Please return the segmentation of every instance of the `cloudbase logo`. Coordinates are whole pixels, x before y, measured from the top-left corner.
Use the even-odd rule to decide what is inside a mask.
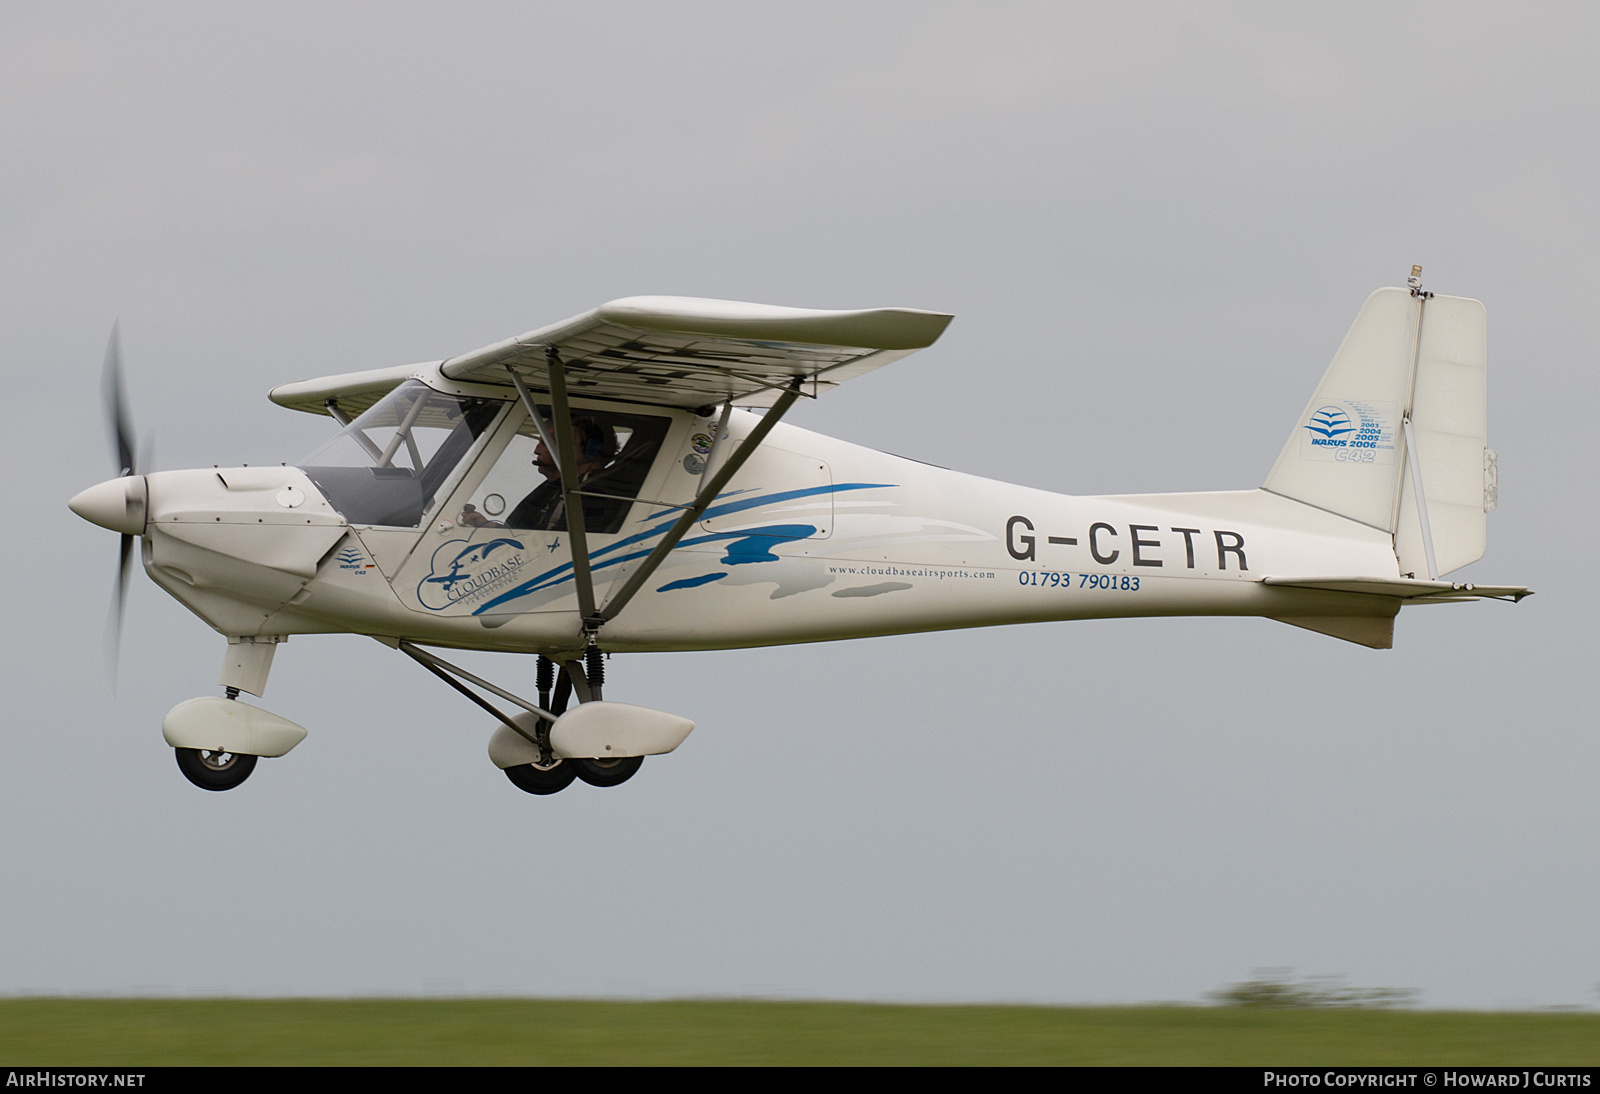
[[[462,540],[450,540],[435,550],[428,575],[418,585],[418,600],[428,609],[438,611],[458,603],[470,604],[512,581],[526,560],[524,544],[519,540],[504,536],[473,543]]]

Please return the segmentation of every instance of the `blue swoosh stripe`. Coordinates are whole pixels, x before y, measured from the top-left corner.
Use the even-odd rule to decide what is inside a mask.
[[[786,491],[710,506],[699,520],[704,521],[766,505],[807,497],[848,491],[891,487],[898,484],[874,483],[844,483],[827,486]],[[604,556],[664,534],[679,518],[673,516],[650,528],[589,554],[591,572],[646,556],[650,553],[649,549],[599,561]],[[572,565],[569,561],[540,574],[487,602],[471,613],[475,616],[508,602],[572,579]],[[724,539],[757,534],[748,529],[732,533],[718,533],[679,541],[674,550]]]
[[[663,592],[696,587],[723,579],[729,575],[725,572],[715,572],[695,577],[670,582],[658,588],[656,592]]]

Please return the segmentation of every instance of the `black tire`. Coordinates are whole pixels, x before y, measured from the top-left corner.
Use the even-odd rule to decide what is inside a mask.
[[[635,756],[612,759],[575,759],[567,762],[576,769],[576,776],[587,784],[598,787],[610,787],[619,785],[632,777],[642,766],[643,756]]]
[[[254,770],[259,757],[254,755],[208,750],[181,748],[175,749],[177,763],[184,776],[195,786],[211,791],[225,791],[236,787],[243,783]]]
[[[530,794],[545,795],[557,793],[571,784],[578,773],[571,762],[558,759],[551,767],[544,768],[531,764],[514,765],[503,769],[509,780],[520,789]]]

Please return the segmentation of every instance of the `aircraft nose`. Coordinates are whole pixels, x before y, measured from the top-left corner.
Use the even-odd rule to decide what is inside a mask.
[[[109,530],[127,535],[143,535],[146,525],[148,487],[145,477],[131,475],[108,480],[92,486],[73,497],[68,504],[70,509],[85,520]]]

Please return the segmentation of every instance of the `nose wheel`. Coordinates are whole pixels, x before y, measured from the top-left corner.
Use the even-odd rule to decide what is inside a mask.
[[[212,791],[225,791],[236,787],[243,783],[255,769],[258,756],[217,750],[197,749],[178,747],[175,751],[178,766],[186,778],[197,787]]]

